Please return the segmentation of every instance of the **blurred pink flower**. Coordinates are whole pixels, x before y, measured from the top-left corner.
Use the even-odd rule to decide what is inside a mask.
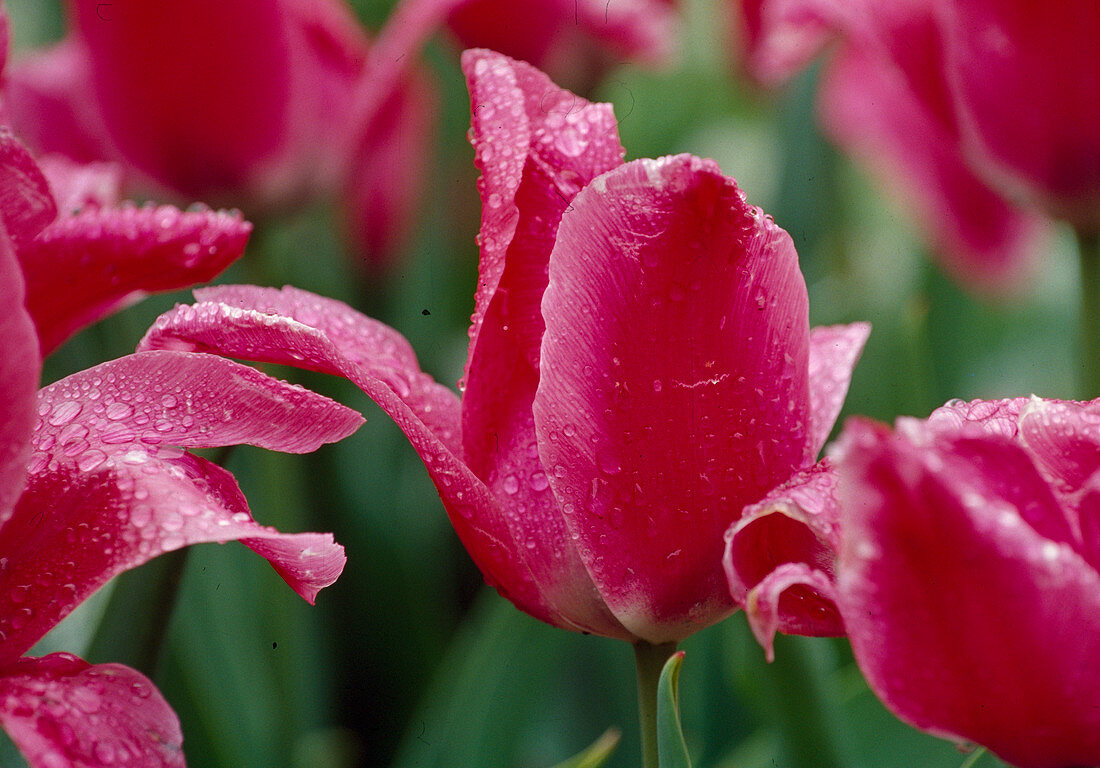
[[[533,2],[517,3],[506,0],[468,0],[450,14],[449,25],[464,48],[487,48],[526,62],[546,72],[556,81],[592,82],[591,69],[598,70],[623,58],[653,64],[668,60],[675,37],[675,0],[618,0],[611,4],[603,0],[537,0]]]
[[[341,0],[211,0],[155,6],[132,0],[105,5],[91,0],[69,0],[72,30],[65,40],[18,63],[8,75],[5,110],[16,129],[38,153],[60,152],[78,161],[110,160],[122,163],[130,176],[181,197],[240,206],[253,216],[324,194],[340,199],[351,238],[377,260],[388,258],[410,223],[427,159],[434,94],[420,72],[406,72],[407,64],[378,73],[365,32]],[[402,18],[417,25],[419,34],[399,33],[411,46],[397,55],[412,53],[435,23],[430,0]],[[358,95],[376,75],[386,82],[378,84],[379,97],[364,109]]]
[[[917,727],[943,737],[980,743],[1020,768],[1057,768],[1100,764],[1100,547],[1100,400],[1088,403],[1034,399],[949,404],[924,421],[900,418],[894,430],[862,419],[848,422],[838,446],[842,527],[836,579],[837,599],[857,660],[872,688],[897,715]]]
[[[1019,281],[1041,251],[1044,217],[1032,207],[1037,201],[1047,214],[1069,217],[1076,225],[1095,228],[1100,210],[1100,148],[1097,88],[1097,16],[1094,2],[1073,0],[1054,11],[1030,1],[957,3],[932,0],[906,0],[885,5],[831,0],[741,0],[748,69],[767,85],[777,84],[807,64],[831,39],[841,39],[822,78],[820,112],[826,130],[840,146],[867,164],[892,187],[939,250],[946,267],[962,282],[986,289],[1004,289]],[[1020,94],[1028,94],[1028,108],[1020,109]]]
[[[302,597],[312,602],[319,590],[336,580],[346,559],[330,534],[283,534],[255,523],[231,474],[181,449],[248,443],[281,451],[306,452],[351,433],[361,422],[359,415],[307,390],[269,378],[255,370],[214,356],[165,351],[135,354],[85,370],[37,391],[41,353],[142,290],[181,286],[219,271],[242,251],[249,229],[239,216],[162,208],[113,208],[114,182],[109,170],[53,163],[50,184],[25,149],[6,132],[0,132],[0,323],[0,723],[34,768],[106,766],[131,761],[158,766],[183,766],[179,723],[168,704],[142,674],[118,664],[91,665],[67,653],[32,659],[22,655],[80,603],[111,578],[162,553],[194,543],[239,539],[266,558]],[[54,220],[59,205],[69,214]]]
[[[47,156],[39,164],[8,130],[0,127],[0,215],[21,268],[27,310],[34,321],[43,356],[48,354],[81,328],[141,298],[147,292],[179,289],[212,279],[243,253],[252,227],[236,212],[215,212],[200,206],[185,212],[171,206],[141,206],[118,201],[119,169],[107,164],[77,165],[59,156]]]
[[[624,163],[611,108],[564,92],[534,68],[488,51],[467,51],[463,58],[473,106],[472,140],[482,176],[481,264],[462,401],[420,371],[410,346],[396,332],[335,302],[289,288],[219,287],[196,291],[197,302],[160,317],[143,342],[143,348],[206,349],[236,357],[282,362],[346,376],[368,393],[403,429],[427,466],[459,536],[488,581],[522,610],[561,628],[654,643],[681,639],[735,610],[721,570],[721,534],[749,505],[812,464],[840,409],[853,365],[869,329],[864,325],[809,330],[806,291],[791,240],[712,163],[686,155]]]

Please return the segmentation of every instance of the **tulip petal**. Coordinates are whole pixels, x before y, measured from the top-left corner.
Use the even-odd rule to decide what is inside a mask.
[[[57,208],[47,180],[26,148],[5,128],[0,128],[0,213],[7,235],[19,251],[57,217]]]
[[[34,409],[41,361],[38,350],[38,341],[33,323],[24,306],[24,284],[10,241],[0,226],[0,305],[4,310],[0,317],[0,520],[7,516],[21,492],[26,471],[26,459],[30,451],[30,440],[36,417]]]
[[[44,355],[49,353],[75,332],[147,292],[177,289],[212,279],[242,254],[252,227],[239,214],[206,210],[182,212],[170,206],[124,206],[117,208],[85,208],[75,215],[60,218],[18,251],[27,283],[27,305],[38,327]],[[58,281],[57,274],[65,274],[66,280]]]
[[[1100,673],[1100,575],[1069,546],[1044,537],[1030,522],[1055,517],[1057,504],[1021,449],[1000,437],[982,437],[982,451],[973,450],[979,439],[939,437],[940,450],[919,446],[900,436],[891,438],[872,425],[853,420],[846,429],[847,454],[841,466],[843,543],[838,566],[838,600],[858,662],[873,689],[900,717],[927,731],[982,743],[1010,763],[1028,768],[1094,764],[1100,760]]]
[[[539,378],[539,350],[544,329],[540,305],[547,281],[547,267],[559,220],[583,185],[621,163],[622,153],[610,105],[589,103],[553,85],[544,74],[525,64],[485,51],[467,51],[462,58],[474,108],[472,138],[482,171],[482,260],[478,307],[475,311],[462,405],[463,452],[472,471],[485,482],[494,496],[525,512],[506,517],[514,540],[525,543],[525,558],[541,588],[555,606],[575,608],[569,615],[576,623],[604,635],[624,632],[598,597],[568,533],[539,456],[531,408]],[[519,214],[509,235],[498,232],[502,207]],[[501,157],[508,142],[514,142],[512,157]],[[514,194],[505,199],[498,190],[510,190],[517,181]],[[504,246],[503,264],[493,248]],[[511,159],[518,155],[523,162],[518,169]]]
[[[750,626],[771,661],[774,632],[815,636],[843,635],[843,624],[835,605],[835,591],[832,586],[834,570],[833,563],[839,542],[839,502],[836,492],[836,474],[828,458],[797,473],[792,479],[768,493],[762,500],[746,508],[741,518],[725,534],[726,548],[723,563],[732,596],[745,609]]]
[[[853,370],[871,330],[868,323],[855,323],[843,326],[818,327],[811,330],[809,340],[809,385],[811,430],[806,461],[812,462],[821,451],[838,417],[848,390]]]
[[[289,44],[283,18],[276,0],[241,0],[231,3],[207,0],[155,7],[139,1],[118,1],[108,10],[94,0],[73,0],[72,18],[81,42],[87,46],[94,94],[112,139],[129,162],[157,180],[190,196],[247,185],[258,166],[272,159],[284,140],[288,128]]]
[[[11,67],[4,84],[4,113],[17,134],[38,154],[57,153],[81,163],[103,160],[115,154],[96,106],[87,51],[80,42],[71,37],[42,51],[34,51]]]
[[[482,202],[479,280],[476,295],[467,376],[477,369],[480,362],[477,348],[484,318],[509,262],[519,261],[526,295],[516,298],[513,322],[523,322],[521,350],[535,368],[542,329],[538,308],[545,282],[545,269],[559,221],[580,189],[600,174],[621,164],[624,151],[619,141],[613,111],[609,104],[593,104],[553,84],[544,74],[530,66],[489,51],[471,49],[463,54],[463,68],[471,95],[472,113],[471,139],[475,149],[475,163],[483,174],[478,186]]]
[[[102,768],[109,765],[140,765],[152,768],[183,768],[185,762],[182,747],[183,738],[177,716],[151,681],[138,672],[120,664],[92,665],[70,654],[56,653],[45,657],[20,659],[0,673],[0,723],[33,768]]]
[[[680,638],[722,617],[735,607],[721,571],[721,536],[742,510],[800,467],[808,440],[808,328],[806,292],[791,239],[758,209],[747,205],[736,185],[711,162],[684,155],[653,160],[636,160],[599,177],[580,192],[559,228],[542,307],[546,325],[534,412],[540,455],[587,568],[612,612],[634,634],[654,643]]]
[[[822,86],[821,103],[823,122],[835,141],[874,170],[915,213],[914,217],[941,251],[946,268],[957,277],[987,289],[1004,289],[1018,280],[1031,264],[1044,231],[1042,219],[1018,208],[989,187],[968,168],[955,138],[951,121],[936,109],[937,98],[912,91],[913,81],[880,56],[854,44],[846,47],[831,63]]]
[[[349,435],[363,420],[353,411],[302,388],[272,379],[252,368],[214,356],[158,351],[135,354],[80,372],[41,390],[26,489],[0,531],[0,551],[19,554],[0,562],[0,654],[6,661],[21,654],[108,579],[165,552],[190,544],[240,539],[273,561],[273,566],[303,598],[312,602],[318,590],[332,582],[343,566],[343,551],[328,534],[283,534],[255,523],[231,474],[181,449],[247,443],[274,450],[304,452]]]
[[[484,484],[461,459],[459,402],[457,396],[422,372],[408,344],[396,331],[365,317],[341,303],[289,287],[280,290],[250,286],[216,286],[195,291],[199,304],[181,307],[158,318],[139,347],[201,350],[264,362],[274,362],[344,376],[357,385],[397,423],[421,457],[443,501],[458,536],[489,583],[525,612],[556,626],[577,629],[570,621],[557,613],[540,592],[504,520],[504,514]]]
[[[1100,38],[1100,17],[1094,0],[1062,0],[1054,13],[1038,0],[971,0],[965,3],[935,3],[941,12],[946,43],[945,66],[954,89],[966,146],[976,161],[1000,186],[1020,193],[1025,199],[1038,200],[1056,216],[1065,217],[1083,230],[1100,228],[1100,54],[1095,42]],[[1023,116],[1016,94],[1027,94],[1028,106]]]
[[[844,634],[843,622],[836,607],[836,591],[832,576],[800,562],[786,562],[776,567],[747,592],[744,609],[754,637],[764,650],[768,662],[774,661],[774,637],[777,631],[810,636],[839,636]],[[793,614],[814,615],[813,621],[792,622],[787,618]]]
[[[1020,439],[1036,462],[1040,470],[1052,485],[1064,494],[1071,494],[1081,489],[1100,466],[1100,400],[1087,403],[1041,399],[1033,396],[1021,410],[1018,423]]]

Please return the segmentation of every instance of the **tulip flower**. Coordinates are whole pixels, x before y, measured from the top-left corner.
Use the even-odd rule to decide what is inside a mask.
[[[118,201],[119,170],[103,164],[82,166],[53,155],[38,163],[8,130],[0,128],[0,213],[20,265],[26,288],[26,305],[35,323],[42,354],[48,354],[81,328],[151,292],[177,289],[212,279],[242,254],[252,227],[236,212],[215,212],[200,206],[184,212],[170,206],[141,205]]]
[[[935,735],[983,744],[1009,763],[1026,768],[1062,768],[1100,764],[1100,536],[1100,403],[1031,399],[947,404],[925,421],[901,418],[894,429],[858,419],[846,425],[837,453],[842,504],[839,559],[836,568],[836,599],[858,662],[874,692],[902,719]]]
[[[912,0],[883,7],[823,0],[743,0],[741,4],[749,71],[766,84],[778,84],[807,63],[832,38],[841,41],[821,79],[820,112],[825,129],[839,145],[869,167],[895,191],[937,248],[947,269],[963,283],[985,289],[1002,289],[1016,283],[1033,262],[1044,227],[1043,216],[1022,206],[1036,196],[1019,196],[1017,186],[1002,184],[1006,174],[978,156],[973,137],[976,113],[995,100],[1001,105],[989,116],[989,131],[1028,137],[1008,140],[1059,166],[1057,173],[1092,176],[1092,192],[1076,196],[1076,203],[1097,213],[1095,70],[1095,8],[1083,0],[1060,5],[1057,13],[1021,12],[1029,3],[942,3],[947,12],[938,13],[937,0]],[[978,38],[986,46],[995,38],[1003,43],[995,72],[985,51],[964,51],[964,43]],[[1030,107],[1024,120],[1018,108],[1018,93],[1039,93],[1045,101]],[[1046,58],[1051,50],[1061,51],[1058,57]],[[1047,212],[1062,215],[1064,211],[1048,207]],[[976,80],[968,95],[967,79]]]
[[[129,1],[107,4],[86,0],[68,2],[72,31],[64,41],[19,63],[8,76],[6,109],[13,125],[37,153],[58,152],[78,161],[109,160],[123,164],[130,179],[179,196],[233,204],[255,214],[290,206],[316,194],[334,194],[351,206],[344,215],[355,240],[368,246],[375,258],[389,252],[408,224],[417,197],[426,155],[433,96],[422,76],[392,69],[382,76],[381,98],[364,114],[356,96],[375,72],[368,65],[371,51],[364,31],[341,0],[260,0],[208,1],[158,6]],[[430,26],[434,19],[421,13],[417,28]],[[399,174],[393,172],[397,156],[404,162]]]
[[[460,5],[449,17],[449,26],[464,48],[487,48],[526,62],[556,78],[583,76],[578,67],[590,67],[622,58],[653,64],[667,60],[674,35],[675,0],[632,0],[609,3],[602,0],[541,0],[519,4],[502,0],[471,0]]]
[[[178,287],[217,273],[241,253],[251,227],[236,214],[116,205],[118,173],[107,167],[79,167],[55,158],[40,166],[6,130],[0,136],[0,302],[5,307],[0,332],[0,723],[34,768],[122,764],[182,767],[181,734],[176,715],[152,684],[139,672],[118,664],[91,665],[71,654],[25,657],[27,651],[73,609],[114,576],[160,554],[194,543],[240,540],[266,558],[295,590],[310,603],[344,568],[343,549],[327,534],[283,534],[255,523],[231,474],[182,448],[250,444],[290,452],[305,452],[347,435],[361,423],[359,415],[309,391],[270,378],[251,368],[212,356],[168,351],[131,355],[76,374],[36,392],[42,352],[143,291]]]
[[[472,139],[482,176],[481,265],[462,400],[421,372],[407,343],[394,331],[335,302],[290,288],[218,287],[196,291],[197,302],[159,317],[141,347],[204,350],[241,358],[282,362],[346,376],[368,393],[402,428],[424,461],[461,539],[489,582],[522,610],[558,627],[654,645],[679,640],[736,610],[721,570],[721,534],[750,505],[812,464],[836,417],[867,326],[809,330],[805,286],[790,237],[746,199],[714,163],[686,155],[624,163],[611,108],[563,92],[532,67],[488,51],[467,51],[462,58],[473,105]]]

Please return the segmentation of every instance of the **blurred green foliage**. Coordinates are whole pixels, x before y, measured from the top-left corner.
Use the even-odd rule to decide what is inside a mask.
[[[259,520],[286,530],[331,530],[347,549],[348,567],[312,608],[297,598],[261,559],[239,545],[198,547],[187,557],[161,660],[146,668],[181,717],[191,768],[535,768],[556,764],[590,744],[611,725],[623,729],[622,743],[606,765],[621,768],[639,763],[631,652],[623,643],[560,631],[528,618],[487,589],[455,538],[418,458],[389,419],[347,382],[279,370],[364,412],[369,421],[356,435],[309,457],[286,457],[243,447],[228,459]],[[1024,295],[985,301],[969,295],[941,274],[902,212],[820,136],[814,118],[814,71],[777,93],[754,92],[738,75],[718,0],[686,0],[680,60],[664,72],[615,69],[593,95],[615,104],[629,158],[687,151],[714,157],[795,239],[809,287],[814,324],[870,320],[874,327],[844,411],[889,420],[900,414],[922,415],[951,397],[1071,396],[1076,295],[1071,242],[1063,236]],[[687,640],[680,690],[683,725],[694,763],[701,768],[955,768],[965,759],[951,744],[918,733],[893,718],[866,688],[843,641],[778,638],[776,663],[768,665],[739,615]],[[426,64],[442,93],[434,154],[416,233],[399,262],[373,273],[345,252],[330,209],[321,203],[283,219],[259,221],[248,253],[222,280],[294,285],[345,300],[398,329],[410,339],[427,371],[451,384],[461,373],[476,273],[478,208],[472,152],[465,139],[470,110],[454,47],[439,38],[426,51]],[[92,662],[143,663],[134,635],[164,595],[141,587],[165,578],[155,563],[119,578],[109,597],[116,622],[96,633],[105,598],[73,618],[46,645],[87,654]],[[80,334],[47,363],[46,381],[130,351],[152,319],[187,294],[152,298]],[[9,0],[17,52],[59,37],[63,27],[57,5],[40,0]],[[364,22],[375,30],[386,16],[390,1],[353,3]],[[8,749],[0,762],[17,766]],[[981,768],[1000,764],[986,755]]]

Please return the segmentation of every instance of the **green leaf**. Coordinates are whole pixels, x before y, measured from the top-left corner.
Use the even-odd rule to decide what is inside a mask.
[[[617,728],[613,727],[607,730],[591,745],[580,753],[559,764],[554,768],[600,768],[616,748],[621,738],[621,733]]]
[[[658,685],[657,712],[657,727],[659,763],[660,768],[692,768],[680,723],[678,693],[678,680],[684,652],[680,651],[671,656],[663,668]]]

